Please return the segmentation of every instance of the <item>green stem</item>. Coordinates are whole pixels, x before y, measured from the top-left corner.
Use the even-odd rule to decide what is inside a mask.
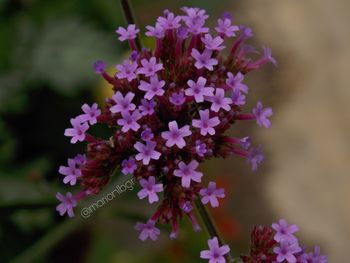
[[[120,0],[124,15],[126,20],[128,24],[136,24],[135,21],[132,11],[131,7],[128,0]],[[141,50],[141,42],[139,36],[139,34],[135,40],[136,46],[138,50]]]
[[[199,196],[197,196],[196,205],[199,214],[205,226],[208,233],[211,238],[216,237],[218,238],[220,246],[224,245],[225,243],[223,238],[218,231],[213,219],[208,210],[202,203]],[[233,258],[230,252],[225,255],[226,261],[227,262],[233,262]]]

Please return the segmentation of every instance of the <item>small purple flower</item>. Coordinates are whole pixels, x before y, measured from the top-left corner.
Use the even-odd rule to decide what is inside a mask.
[[[206,99],[211,102],[212,102],[211,108],[210,109],[215,112],[218,112],[221,108],[225,110],[226,111],[230,111],[231,109],[230,104],[232,104],[232,99],[230,98],[225,98],[225,93],[224,89],[220,88],[217,88],[216,91],[215,95]]]
[[[131,40],[136,38],[140,30],[136,28],[137,27],[133,24],[129,24],[127,28],[128,29],[126,29],[122,27],[117,27],[119,28],[115,31],[120,35],[118,38],[120,41]]]
[[[189,88],[185,90],[185,95],[188,96],[193,96],[195,100],[197,103],[205,101],[204,100],[204,96],[213,96],[214,88],[212,87],[205,87],[205,85],[207,81],[205,78],[201,77],[199,77],[196,83],[192,80],[188,80],[187,85],[188,83]]]
[[[148,30],[145,34],[150,37],[154,37],[160,39],[162,39],[165,35],[165,29],[161,26],[158,24],[156,24],[155,27],[150,26],[146,26],[147,31]]]
[[[77,167],[77,164],[75,160],[73,159],[68,159],[68,166],[60,166],[59,169],[59,173],[65,176],[63,180],[63,181],[66,185],[68,183],[72,186],[76,184],[77,180],[77,178],[81,176],[81,172],[80,168]]]
[[[213,127],[217,126],[220,122],[219,118],[217,117],[210,118],[210,113],[208,109],[204,110],[201,110],[199,111],[200,119],[196,119],[192,120],[192,125],[197,128],[201,129],[200,130],[201,135],[205,136],[208,134],[213,135],[215,134],[215,130]]]
[[[275,58],[272,57],[272,53],[271,49],[267,47],[263,47],[263,58],[266,62],[270,62],[274,65],[277,66],[277,62]]]
[[[254,148],[249,151],[249,156],[248,154],[247,162],[251,164],[252,171],[256,171],[258,167],[258,166],[264,159],[264,155],[262,153],[262,147],[260,146],[261,147]]]
[[[179,106],[183,105],[183,104],[185,101],[186,100],[183,92],[181,91],[179,92],[173,92],[169,98],[170,103],[172,103],[174,105]]]
[[[178,28],[176,34],[177,38],[184,40],[185,39],[188,37],[188,31],[185,27],[181,26],[183,27]]]
[[[128,81],[132,81],[132,80],[137,78],[136,71],[138,67],[137,62],[135,61],[128,60],[124,60],[122,64],[115,65],[118,70],[118,73],[116,73],[116,77],[119,79],[125,79],[125,77]]]
[[[163,64],[161,63],[157,63],[156,59],[155,57],[151,57],[149,60],[145,59],[142,59],[141,61],[142,67],[140,67],[137,71],[138,74],[143,74],[147,77],[150,77],[155,75],[157,71],[162,70],[163,68]]]
[[[241,93],[240,90],[234,89],[236,90],[232,90],[232,96],[231,94],[232,103],[233,105],[242,106],[246,104],[246,96]]]
[[[166,145],[167,147],[171,147],[175,145],[179,148],[182,149],[186,144],[185,140],[183,138],[188,136],[192,134],[190,130],[189,129],[189,125],[186,125],[181,128],[178,128],[178,125],[176,121],[172,121],[168,123],[169,131],[162,132],[161,134],[162,138],[166,140]]]
[[[183,203],[181,207],[182,210],[186,213],[190,213],[193,209],[192,203],[189,201],[187,201]]]
[[[82,107],[81,107],[84,113],[84,114],[78,116],[81,122],[89,122],[91,126],[97,123],[97,117],[101,115],[101,111],[98,107],[97,103],[94,103],[91,107],[87,104],[82,105]]]
[[[233,91],[238,90],[244,93],[248,93],[248,86],[242,83],[242,82],[244,79],[244,75],[240,72],[237,73],[235,77],[231,72],[228,72],[227,74],[228,78],[226,79],[226,83]]]
[[[105,72],[106,64],[101,60],[97,60],[93,65],[93,67],[95,71],[97,74],[101,74]]]
[[[154,107],[156,106],[156,102],[154,100],[150,100],[142,99],[141,101],[141,105],[138,107],[141,112],[141,113],[143,116],[152,115],[154,112]]]
[[[74,213],[73,208],[76,207],[77,203],[77,202],[74,196],[69,192],[65,195],[65,196],[58,192],[56,195],[56,198],[61,202],[56,208],[56,210],[59,212],[60,216],[63,216],[66,212],[70,218],[74,216]]]
[[[139,56],[139,52],[135,50],[133,50],[130,55],[129,58],[131,61],[137,61],[137,60]]]
[[[292,225],[288,225],[287,221],[283,219],[280,219],[278,223],[274,223],[273,222],[272,227],[276,232],[274,238],[277,242],[286,241],[290,243],[298,242],[297,241],[297,239],[293,234],[299,230],[298,226],[294,224]]]
[[[150,100],[155,96],[162,96],[165,92],[163,89],[165,82],[164,80],[159,80],[157,75],[153,75],[155,76],[150,77],[150,82],[147,82],[142,80],[140,81],[140,85],[137,87],[141,90],[146,92],[144,97],[149,100]]]
[[[218,19],[218,24],[216,28],[215,29],[217,32],[228,37],[232,37],[235,36],[235,32],[239,30],[239,27],[231,24],[231,19],[227,18],[223,18],[225,19]]]
[[[68,137],[72,137],[70,142],[73,144],[74,144],[79,141],[81,142],[85,140],[85,132],[89,129],[89,125],[86,122],[82,123],[81,122],[79,118],[72,118],[70,121],[71,124],[73,128],[69,128],[65,129],[64,135]]]
[[[206,204],[210,202],[211,206],[214,208],[219,206],[218,198],[224,198],[225,196],[224,190],[223,188],[217,189],[216,187],[216,183],[214,182],[209,182],[208,187],[209,188],[202,188],[200,191],[200,195],[202,196],[201,201],[204,204]]]
[[[131,92],[128,92],[125,96],[125,98],[121,92],[117,91],[112,97],[112,99],[116,104],[109,108],[112,113],[125,112],[131,111],[135,110],[136,106],[136,105],[132,103],[133,97],[134,99],[135,94]]]
[[[149,164],[151,159],[157,160],[160,158],[161,154],[161,153],[155,150],[156,144],[157,143],[152,141],[148,141],[147,140],[146,145],[139,142],[137,142],[134,144],[134,148],[139,152],[135,157],[139,162],[141,159],[144,165],[148,165]]]
[[[134,131],[138,131],[140,127],[140,126],[137,122],[138,120],[142,118],[142,116],[138,110],[136,110],[131,113],[128,111],[124,111],[121,113],[122,117],[122,118],[117,120],[118,125],[122,126],[122,132],[128,132],[130,129]]]
[[[137,165],[134,158],[132,157],[131,157],[128,159],[123,160],[121,166],[122,164],[122,173],[125,175],[131,174],[136,170],[137,166]]]
[[[74,158],[74,160],[79,167],[83,166],[86,162],[87,161],[86,159],[86,155],[84,154],[77,154]]]
[[[167,14],[165,14],[165,17],[158,17],[157,22],[158,25],[162,27],[166,30],[171,29],[176,29],[180,27],[181,25],[181,17],[179,16],[175,16],[174,13],[170,12],[167,12]]]
[[[185,7],[181,9],[188,15],[182,17],[184,21],[188,28],[188,32],[194,35],[198,35],[202,33],[206,33],[210,32],[208,27],[204,27],[205,21],[209,16],[207,15],[205,10],[197,8],[189,8]]]
[[[196,171],[196,167],[197,168],[199,164],[196,160],[192,160],[187,166],[182,160],[178,165],[179,169],[174,170],[174,176],[182,178],[181,179],[181,183],[184,188],[189,188],[192,180],[193,181],[200,183],[203,175],[201,172]]]
[[[151,141],[154,137],[154,135],[151,129],[147,127],[146,127],[141,134],[141,138],[142,140],[148,142],[146,141]]]
[[[205,34],[205,36],[201,38],[202,41],[205,46],[206,49],[211,50],[215,50],[220,51],[224,49],[226,47],[224,46],[219,46],[225,41],[219,36],[218,36],[214,38],[209,34]]]
[[[148,180],[144,179],[141,179],[139,182],[143,189],[138,192],[138,194],[137,194],[140,199],[143,199],[148,196],[148,200],[150,204],[151,204],[158,201],[159,199],[157,193],[163,191],[163,184],[156,184],[155,178],[154,176],[150,176],[149,178],[148,176]]]
[[[218,238],[216,237],[213,238],[208,240],[208,242],[209,250],[205,250],[201,251],[200,256],[203,259],[208,259],[209,261],[209,263],[225,263],[226,261],[227,260],[223,257],[228,253],[229,253],[230,249],[228,245],[219,246]]]
[[[208,152],[206,144],[201,142],[200,140],[196,140],[195,145],[195,150],[197,154],[201,157],[204,157],[207,152]]]
[[[196,60],[195,65],[195,66],[197,69],[206,68],[211,71],[215,68],[212,67],[218,64],[218,60],[211,58],[212,54],[212,51],[207,49],[204,50],[203,53],[200,53],[197,49],[193,48],[191,54],[192,57]]]
[[[297,261],[295,254],[301,251],[303,251],[302,250],[298,244],[297,242],[291,244],[287,241],[285,240],[281,242],[279,247],[275,247],[273,250],[273,251],[277,256],[276,260],[278,261],[276,262],[284,262],[285,260],[290,263],[296,263]]]
[[[319,246],[315,246],[314,251],[314,252],[309,253],[308,256],[310,261],[306,261],[308,262],[317,263],[328,263],[328,259],[327,256],[323,255],[321,255],[320,248]]]
[[[271,121],[267,118],[270,117],[273,115],[273,112],[271,108],[270,107],[266,108],[263,108],[263,106],[261,102],[258,102],[256,106],[253,110],[252,113],[255,115],[257,124],[261,127],[270,128],[271,126]]]
[[[160,235],[160,230],[157,228],[155,226],[156,221],[150,219],[146,224],[138,222],[135,226],[135,229],[141,232],[139,236],[140,241],[144,241],[149,238],[154,241],[156,241],[157,240],[159,235]]]
[[[249,148],[251,144],[251,139],[248,135],[247,137],[242,137],[244,138],[239,139],[239,143],[242,148],[246,150],[249,149]]]

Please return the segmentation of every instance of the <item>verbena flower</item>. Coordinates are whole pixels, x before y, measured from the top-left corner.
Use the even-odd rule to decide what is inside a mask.
[[[220,247],[217,236],[213,238],[208,240],[208,242],[209,250],[207,250],[201,251],[200,256],[203,259],[208,259],[210,263],[221,263],[226,262],[224,255],[228,253],[230,250],[230,248],[226,245],[221,246]]]
[[[184,7],[182,15],[177,15],[167,10],[157,20],[155,26],[146,26],[146,36],[155,38],[156,45],[154,50],[145,48],[138,50],[135,40],[140,31],[135,25],[129,25],[125,28],[119,27],[116,32],[120,41],[128,41],[131,51],[129,58],[116,66],[117,70],[114,75],[109,75],[105,70],[106,66],[103,61],[96,61],[93,66],[96,73],[100,74],[111,86],[114,92],[112,98],[107,98],[104,106],[98,109],[97,104],[83,105],[84,114],[70,120],[73,127],[65,130],[65,136],[71,137],[71,143],[87,141],[86,157],[82,163],[70,161],[68,167],[61,166],[59,172],[66,176],[63,182],[72,184],[79,183],[82,190],[75,195],[56,195],[61,202],[57,209],[61,215],[66,214],[73,217],[73,209],[79,200],[90,194],[98,194],[110,180],[114,170],[119,167],[123,174],[131,174],[142,187],[137,196],[148,199],[150,203],[161,203],[146,224],[138,223],[136,229],[141,231],[140,240],[156,240],[160,232],[155,226],[157,223],[171,224],[172,228],[170,238],[176,238],[180,221],[184,216],[189,219],[195,231],[200,230],[193,208],[195,200],[199,198],[205,203],[209,203],[214,207],[218,206],[218,198],[224,198],[224,189],[216,189],[216,182],[210,182],[208,188],[202,183],[204,176],[200,169],[200,164],[214,157],[228,157],[236,155],[245,158],[255,171],[263,159],[261,148],[251,147],[251,137],[238,138],[227,135],[227,131],[243,120],[255,120],[259,126],[270,127],[271,108],[264,108],[259,101],[253,111],[243,108],[249,88],[243,82],[247,74],[269,62],[276,64],[270,49],[264,48],[262,56],[256,58],[252,57],[257,51],[245,42],[252,36],[252,29],[232,24],[231,17],[226,14],[218,20],[215,34],[209,34],[209,28],[204,24],[209,17],[204,9]],[[228,252],[229,248],[225,246],[219,246],[217,238],[210,241],[211,252],[203,253],[204,257],[212,262],[224,262],[223,256]],[[100,138],[88,133],[89,126],[96,123],[109,127],[111,138]]]

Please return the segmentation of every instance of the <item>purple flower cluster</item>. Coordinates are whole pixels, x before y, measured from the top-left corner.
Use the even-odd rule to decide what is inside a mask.
[[[197,232],[200,228],[192,209],[197,198],[213,207],[219,207],[219,198],[225,198],[224,189],[217,187],[215,182],[210,182],[207,188],[202,183],[203,173],[199,171],[199,165],[207,159],[237,155],[246,159],[254,171],[263,160],[260,147],[252,148],[250,137],[239,138],[226,135],[226,131],[234,124],[241,120],[255,120],[259,126],[270,128],[271,108],[264,108],[261,102],[249,113],[242,113],[248,91],[247,85],[243,83],[246,74],[269,62],[276,64],[269,48],[264,48],[263,55],[255,59],[249,55],[258,52],[245,42],[252,36],[252,30],[246,27],[233,25],[230,16],[226,14],[216,22],[215,33],[211,34],[205,24],[208,17],[204,9],[184,7],[182,15],[176,15],[168,10],[164,11],[164,15],[158,18],[155,26],[146,26],[146,36],[156,38],[155,50],[146,49],[138,50],[135,40],[140,31],[135,25],[128,25],[127,28],[119,27],[116,32],[120,41],[128,41],[132,52],[129,58],[116,66],[116,72],[113,77],[105,71],[106,65],[101,61],[96,61],[94,68],[112,87],[114,95],[106,100],[106,104],[101,111],[96,104],[82,106],[83,114],[71,120],[72,128],[66,129],[65,136],[71,137],[71,143],[87,141],[86,157],[83,163],[69,158],[67,167],[61,165],[59,172],[65,176],[63,182],[72,185],[79,183],[82,189],[78,194],[56,195],[61,202],[57,209],[61,215],[65,213],[73,217],[73,209],[79,200],[90,194],[97,194],[109,181],[116,167],[124,174],[132,174],[142,188],[137,194],[140,199],[147,199],[150,204],[162,201],[147,223],[138,223],[136,229],[141,231],[140,240],[156,240],[159,233],[156,223],[172,224],[171,238],[176,238],[180,220],[186,215]],[[213,262],[225,262],[223,255],[229,251],[228,247],[219,245],[217,239],[213,238],[209,243],[210,250],[202,253],[201,257]],[[99,138],[87,133],[90,126],[97,123],[108,126],[111,131],[111,138]],[[230,46],[227,54],[222,52]]]
[[[259,226],[254,228],[251,235],[252,241],[250,255],[241,257],[244,263],[250,263],[260,262],[275,263],[328,263],[328,258],[320,253],[320,247],[316,245],[313,252],[306,252],[306,249],[299,244],[298,238],[294,235],[299,229],[297,225],[289,225],[286,220],[282,219],[277,223],[273,223],[272,228]]]

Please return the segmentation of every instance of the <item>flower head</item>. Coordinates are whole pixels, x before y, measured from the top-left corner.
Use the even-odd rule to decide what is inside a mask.
[[[128,92],[124,97],[123,94],[121,92],[117,91],[112,97],[112,99],[115,103],[116,104],[109,108],[112,113],[126,112],[135,110],[136,106],[136,105],[132,103],[132,101],[135,96],[135,94],[131,92]]]
[[[151,57],[148,61],[148,59],[142,59],[141,61],[142,67],[140,67],[137,71],[138,74],[143,74],[147,77],[150,77],[155,75],[158,71],[163,69],[163,67],[162,63],[157,63],[156,59],[155,57]]]
[[[239,27],[231,24],[232,23],[230,18],[224,18],[222,19],[218,19],[218,24],[216,28],[215,29],[216,31],[224,36],[231,37],[235,36],[235,32],[239,30]]]
[[[122,118],[117,120],[118,125],[122,126],[122,129],[120,129],[124,132],[128,132],[129,130],[138,131],[140,127],[140,126],[137,122],[138,120],[142,118],[142,116],[138,110],[136,110],[132,112],[126,111],[121,112]]]
[[[117,27],[119,28],[115,31],[120,35],[118,38],[120,41],[131,40],[136,38],[140,30],[136,28],[137,27],[133,24],[130,24],[126,29],[122,27]]]
[[[197,168],[199,164],[197,161],[193,160],[188,164],[187,164],[181,161],[178,165],[179,170],[178,168],[174,171],[174,175],[181,178],[181,182],[182,186],[186,188],[190,187],[191,181],[200,182],[203,175],[201,172],[196,171],[196,167]]]
[[[225,196],[224,190],[223,188],[217,189],[216,187],[216,183],[214,182],[209,182],[208,187],[206,188],[202,188],[200,191],[200,195],[202,196],[201,200],[203,204],[205,204],[210,203],[213,208],[218,207],[219,205],[218,198],[224,198]]]
[[[135,161],[134,157],[130,157],[129,159],[124,159],[122,162],[122,173],[126,175],[131,174],[136,170],[137,166],[136,162]]]
[[[205,250],[201,251],[200,256],[203,259],[208,259],[210,263],[222,263],[226,262],[226,259],[224,257],[230,250],[230,248],[226,245],[220,246],[219,243],[218,238],[216,237],[213,238],[208,240],[208,242],[209,250]]]
[[[136,61],[126,60],[124,60],[122,64],[118,65],[116,65],[117,70],[118,68],[118,72],[115,76],[119,79],[127,79],[128,81],[132,81],[132,80],[137,78],[136,71],[138,67]]]
[[[140,241],[144,241],[148,239],[149,238],[154,241],[156,241],[157,240],[159,235],[160,235],[160,230],[154,226],[156,222],[153,220],[149,220],[146,224],[138,222],[135,226],[135,229],[141,232],[139,236]]]
[[[218,125],[220,122],[219,118],[217,117],[210,118],[210,113],[208,109],[206,110],[201,110],[199,111],[200,119],[195,119],[192,121],[192,125],[195,127],[200,129],[200,131],[201,135],[205,136],[208,134],[213,135],[215,134],[215,130],[214,127]]]
[[[92,125],[96,124],[97,122],[97,117],[101,115],[101,111],[98,107],[97,103],[94,103],[91,107],[87,104],[82,105],[82,107],[81,107],[84,113],[84,114],[78,116],[81,122],[88,122]]]
[[[212,51],[207,49],[205,49],[201,54],[197,49],[193,48],[191,54],[191,55],[195,60],[195,67],[198,69],[206,68],[207,69],[210,71],[211,71],[215,68],[213,66],[217,65],[218,64],[218,60],[214,58],[212,58]]]
[[[299,230],[298,226],[294,224],[292,225],[288,225],[287,221],[283,219],[280,219],[278,223],[274,223],[273,222],[272,227],[276,232],[274,239],[278,242],[280,242],[284,240],[290,243],[296,242],[298,240],[297,239],[293,234]]]
[[[172,121],[168,123],[169,131],[166,131],[161,133],[162,138],[166,140],[166,145],[167,147],[171,147],[175,145],[179,148],[182,149],[186,144],[184,137],[190,136],[192,134],[190,130],[189,129],[189,125],[186,125],[181,128],[178,128],[178,125],[176,121]]]
[[[163,191],[163,184],[156,184],[155,178],[154,176],[150,176],[147,180],[145,179],[141,179],[140,182],[139,182],[143,189],[138,192],[138,197],[141,199],[143,199],[148,196],[148,200],[150,204],[151,204],[158,201],[159,199],[157,193]]]
[[[215,94],[207,99],[208,101],[212,102],[211,108],[210,109],[215,112],[218,112],[221,108],[225,110],[226,111],[230,111],[231,107],[230,108],[230,104],[232,104],[232,99],[230,98],[226,98],[224,89],[218,88],[217,87]]]
[[[215,50],[220,51],[224,49],[226,47],[220,45],[225,41],[219,36],[218,36],[214,38],[209,34],[205,34],[205,36],[201,38],[202,41],[205,46],[206,49],[211,50]]]
[[[72,118],[70,121],[72,128],[65,129],[64,135],[68,137],[72,137],[71,139],[71,143],[74,144],[79,141],[81,142],[85,140],[85,132],[89,129],[89,125],[85,122],[81,123],[81,122],[80,118]]]
[[[149,100],[153,98],[155,96],[161,96],[163,95],[165,91],[164,92],[163,88],[165,84],[165,81],[161,80],[159,80],[157,75],[153,75],[155,76],[150,77],[150,82],[148,82],[141,80],[140,82],[139,89],[146,92],[144,97]]]
[[[205,78],[201,77],[199,77],[197,81],[197,82],[192,81],[194,80],[188,80],[187,85],[188,83],[189,88],[185,90],[185,95],[188,96],[193,96],[195,100],[197,103],[205,101],[204,100],[204,96],[213,96],[214,87],[205,87],[207,81]]]
[[[141,144],[143,143],[137,142],[135,143],[134,147],[139,153],[135,157],[139,162],[141,159],[144,165],[148,165],[151,159],[158,160],[161,155],[161,153],[155,150],[156,144],[156,142],[151,141],[147,141],[146,144]]]

